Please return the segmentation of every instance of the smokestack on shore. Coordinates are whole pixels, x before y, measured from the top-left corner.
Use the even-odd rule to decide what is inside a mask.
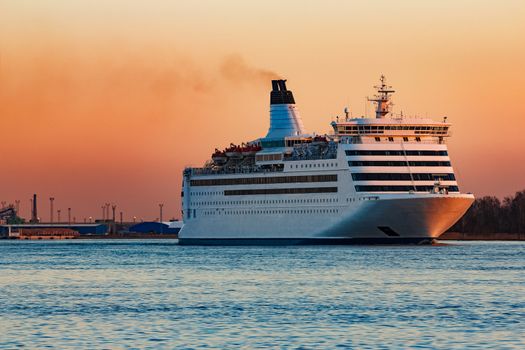
[[[30,222],[33,223],[38,223],[37,206],[37,195],[35,194],[34,193],[33,197],[31,214],[32,214]]]

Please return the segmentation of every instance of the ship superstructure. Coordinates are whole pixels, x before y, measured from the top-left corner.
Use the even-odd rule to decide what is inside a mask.
[[[345,117],[332,123],[333,133],[325,135],[306,134],[291,90],[286,89],[286,80],[273,80],[270,98],[270,129],[265,137],[239,145],[231,145],[223,150],[217,149],[203,168],[185,168],[183,176],[182,205],[185,224],[179,234],[180,244],[253,244],[348,243],[413,243],[430,242],[455,223],[471,205],[474,195],[460,193],[445,141],[449,134],[450,122],[395,116],[390,111],[392,90],[382,75],[377,95],[370,99],[376,106],[376,118],[350,118],[346,109]]]

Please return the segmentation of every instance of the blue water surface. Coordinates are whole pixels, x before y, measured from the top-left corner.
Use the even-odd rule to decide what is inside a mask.
[[[308,246],[286,247],[202,247],[178,246],[174,240],[0,241],[0,348],[85,348],[94,349],[155,348],[274,348],[327,349],[342,348],[375,349],[408,348],[475,349],[480,348],[525,349],[525,242],[458,242],[445,246]]]

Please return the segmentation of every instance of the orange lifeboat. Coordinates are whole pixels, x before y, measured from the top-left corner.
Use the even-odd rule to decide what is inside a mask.
[[[318,145],[325,144],[329,141],[328,140],[325,136],[315,136],[312,140],[312,144],[314,145]]]
[[[231,158],[240,158],[242,155],[242,151],[240,146],[234,145],[232,142],[229,147],[225,149],[225,155]]]
[[[251,145],[246,145],[242,150],[242,154],[245,156],[254,155],[261,150],[261,147],[257,145],[253,144]]]
[[[228,159],[224,151],[221,151],[217,149],[215,149],[215,151],[212,155],[212,160],[217,164],[224,164],[227,160]]]

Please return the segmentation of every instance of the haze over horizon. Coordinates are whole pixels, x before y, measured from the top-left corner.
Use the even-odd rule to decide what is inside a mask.
[[[473,192],[476,196],[493,195],[503,198],[525,188],[525,157],[522,130],[525,126],[525,106],[521,101],[525,92],[525,1],[506,0],[495,3],[472,1],[318,1],[161,1],[81,1],[51,0],[46,2],[1,0],[0,5],[0,108],[3,142],[0,200],[10,202],[21,199],[21,216],[29,217],[29,200],[33,193],[39,194],[41,218],[48,219],[48,197],[55,197],[55,209],[71,208],[78,221],[87,216],[100,217],[102,203],[115,202],[128,220],[133,216],[146,219],[158,218],[158,203],[164,203],[164,218],[180,217],[181,172],[186,165],[201,166],[215,149],[265,136],[269,123],[269,102],[270,80],[278,76],[288,80],[308,132],[327,133],[330,121],[348,105],[354,116],[372,115],[372,106],[365,107],[365,97],[371,95],[381,73],[394,88],[394,111],[440,119],[445,115],[452,124],[452,137],[448,140],[451,159],[462,192]]]

